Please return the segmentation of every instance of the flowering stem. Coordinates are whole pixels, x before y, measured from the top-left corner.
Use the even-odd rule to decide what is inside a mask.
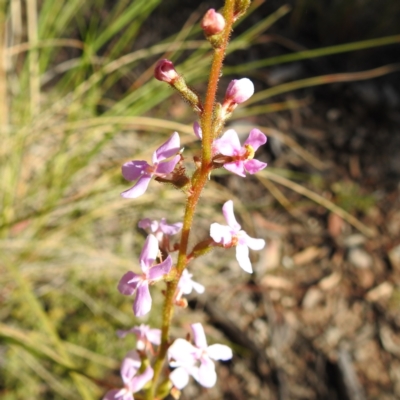
[[[235,0],[226,0],[224,10],[224,16],[226,24],[222,39],[219,47],[215,49],[206,96],[202,118],[202,132],[203,136],[202,143],[202,169],[210,163],[212,155],[212,144],[214,137],[212,129],[213,121],[215,100],[218,83],[221,73],[223,63],[233,24],[234,10]]]
[[[193,175],[191,181],[191,191],[188,197],[184,214],[182,231],[176,268],[177,272],[175,277],[172,281],[167,282],[167,286],[164,304],[161,331],[161,342],[158,355],[154,365],[154,374],[151,387],[146,392],[146,400],[154,400],[156,387],[169,345],[169,335],[170,325],[174,309],[174,298],[180,277],[187,264],[187,253],[190,233],[192,226],[193,218],[198,201],[211,171],[212,145],[214,138],[214,134],[212,130],[213,122],[215,99],[219,80],[221,73],[223,62],[233,23],[233,19],[235,0],[226,0],[224,8],[224,15],[226,23],[219,47],[215,49],[211,69],[203,112],[201,116],[203,136],[202,143],[202,159],[201,166]]]

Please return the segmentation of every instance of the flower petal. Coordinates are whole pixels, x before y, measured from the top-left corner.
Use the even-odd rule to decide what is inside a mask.
[[[143,281],[138,287],[136,297],[134,302],[133,309],[135,316],[140,317],[145,315],[151,310],[152,300],[149,289],[147,281]]]
[[[156,150],[153,154],[153,164],[160,161],[170,157],[174,155],[179,152],[180,148],[180,140],[178,132],[174,132],[169,139]]]
[[[239,264],[242,269],[246,272],[251,273],[253,272],[251,263],[249,257],[249,248],[245,245],[240,245],[240,244],[236,246],[236,257]]]
[[[162,277],[170,272],[173,263],[172,259],[170,255],[168,255],[168,257],[162,262],[156,265],[149,269],[148,274],[148,279],[152,281],[156,281],[161,279]]]
[[[200,293],[198,294],[204,293],[205,289],[205,287],[197,282],[193,281],[192,280],[192,285],[194,290],[198,293]]]
[[[196,380],[203,386],[209,388],[213,387],[216,383],[217,377],[215,370],[215,366],[211,359],[207,357],[203,357],[198,372],[197,376],[193,375]]]
[[[249,145],[256,151],[259,147],[267,142],[267,138],[266,135],[259,130],[255,128],[250,131],[248,139],[246,140],[244,144],[248,144]]]
[[[235,130],[229,128],[219,139],[215,140],[214,145],[215,150],[220,153],[227,156],[232,156],[237,154],[241,150],[241,146],[240,141],[238,135]]]
[[[146,335],[148,341],[156,345],[159,345],[161,342],[161,330],[159,329],[149,329]]]
[[[232,240],[232,236],[231,229],[229,226],[222,225],[217,223],[212,223],[210,227],[210,235],[213,240],[217,243],[221,243],[225,246],[231,244]]]
[[[241,242],[253,250],[262,250],[265,246],[265,240],[256,238],[251,238],[251,237],[246,234],[248,233],[242,232],[245,234],[241,237],[243,238],[240,238],[239,243],[241,243]]]
[[[145,230],[149,229],[153,234],[156,230],[157,230],[159,225],[158,221],[149,219],[150,218],[145,218],[141,220],[140,220],[138,224],[138,227]]]
[[[196,120],[193,124],[193,129],[196,136],[197,137],[201,140],[202,138],[202,130],[200,125]]]
[[[191,325],[191,327],[193,335],[193,340],[196,346],[200,349],[206,349],[207,347],[207,343],[205,334],[204,329],[201,323],[196,323]]]
[[[125,179],[129,181],[134,181],[138,179],[146,169],[149,165],[146,161],[140,160],[133,160],[135,161],[130,161],[124,164],[123,165],[121,169],[122,169],[122,174]]]
[[[254,174],[265,168],[267,165],[268,164],[255,159],[250,159],[252,160],[248,160],[244,161],[244,167],[246,171],[250,174]]]
[[[158,254],[159,249],[158,242],[157,238],[153,234],[149,234],[147,237],[139,257],[140,264],[143,272],[147,272],[152,266]]]
[[[225,345],[219,344],[213,344],[207,348],[207,353],[210,358],[214,360],[221,360],[225,361],[231,359],[233,355],[231,348]]]
[[[155,175],[159,176],[163,176],[172,172],[174,169],[177,163],[180,161],[181,157],[180,155],[176,155],[174,158],[168,161],[162,162],[158,164],[155,171]]]
[[[143,373],[134,377],[133,378],[129,384],[129,387],[132,393],[135,393],[141,390],[145,385],[148,382],[153,378],[154,372],[151,366],[148,366]]]
[[[233,207],[233,201],[231,200],[227,200],[229,201],[225,202],[222,208],[222,211],[226,221],[230,228],[232,228],[235,232],[239,232],[241,228],[240,224],[237,221],[234,214]]]
[[[121,196],[125,198],[136,198],[144,194],[147,189],[151,179],[151,175],[145,174],[141,176],[133,187],[121,193]]]
[[[174,224],[167,224],[165,218],[162,218],[160,222],[160,228],[163,233],[170,236],[176,234],[182,229],[183,223],[179,222],[178,222]]]
[[[242,177],[246,177],[246,175],[244,165],[245,165],[243,160],[236,160],[238,161],[227,163],[226,162],[223,166],[225,169],[233,173]]]
[[[188,384],[189,380],[189,374],[185,368],[183,367],[178,367],[170,373],[169,377],[171,381],[176,388],[180,390],[182,389]]]
[[[174,342],[168,349],[168,359],[170,360],[172,359],[177,361],[179,365],[193,365],[197,359],[196,355],[198,351],[193,345],[184,339],[178,338]]]
[[[121,376],[124,383],[124,384],[128,384],[132,379],[141,366],[141,360],[139,355],[136,350],[131,350],[133,351],[128,352],[123,361],[121,367]]]
[[[135,291],[140,280],[141,280],[141,276],[132,272],[133,271],[128,271],[128,272],[124,274],[122,278],[120,280],[118,285],[118,289],[120,293],[126,295],[130,295],[134,294]]]

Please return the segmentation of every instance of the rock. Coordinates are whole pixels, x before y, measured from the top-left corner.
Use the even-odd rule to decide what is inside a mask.
[[[348,260],[356,267],[358,268],[365,269],[371,268],[373,264],[373,260],[371,256],[364,250],[359,248],[351,248],[348,255]]]

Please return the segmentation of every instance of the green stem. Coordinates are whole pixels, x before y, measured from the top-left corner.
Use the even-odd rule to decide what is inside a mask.
[[[176,268],[177,273],[173,280],[167,283],[167,287],[164,304],[161,331],[161,343],[158,355],[154,365],[154,374],[151,387],[146,392],[146,400],[153,400],[155,395],[156,388],[169,345],[169,334],[170,326],[174,310],[174,298],[178,283],[184,269],[187,263],[187,253],[190,233],[197,204],[203,189],[208,179],[211,169],[212,148],[213,136],[212,128],[216,93],[226,51],[233,23],[233,16],[235,0],[226,0],[224,10],[224,16],[226,21],[226,25],[221,42],[220,48],[215,49],[211,69],[202,118],[202,129],[203,133],[202,146],[202,159],[201,166],[194,174],[191,179],[192,189],[188,197],[185,209],[181,238],[177,263]]]

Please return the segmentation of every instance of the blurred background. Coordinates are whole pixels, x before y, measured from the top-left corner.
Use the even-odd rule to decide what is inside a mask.
[[[215,251],[195,261],[190,269],[196,280],[206,286],[206,294],[190,298],[188,310],[177,310],[172,336],[183,338],[192,322],[204,322],[209,343],[226,343],[234,348],[234,360],[218,365],[218,384],[208,391],[193,384],[184,389],[181,399],[318,399],[400,399],[400,128],[400,2],[396,0],[254,0],[248,14],[236,25],[219,90],[220,100],[230,80],[246,76],[254,81],[257,93],[236,111],[228,124],[245,137],[255,125],[268,136],[268,143],[256,155],[268,164],[266,171],[245,180],[218,170],[203,194],[198,210],[192,243],[208,237],[210,221],[222,222],[221,205],[233,198],[238,219],[249,235],[266,239],[267,247],[253,257],[254,275],[245,274],[237,264],[233,251]],[[116,291],[117,280],[128,270],[139,271],[137,261],[145,236],[137,227],[139,219],[167,217],[171,223],[182,220],[184,194],[154,181],[144,196],[134,200],[122,199],[119,194],[130,186],[120,175],[121,164],[132,159],[149,159],[153,151],[174,131],[179,131],[188,163],[201,150],[191,127],[195,117],[176,92],[153,78],[153,66],[160,57],[173,60],[178,70],[200,95],[204,95],[211,53],[198,24],[206,9],[222,7],[223,1],[162,0],[12,0],[0,2],[0,385],[0,399],[100,399],[109,388],[120,386],[119,361],[135,345],[135,338],[119,339],[114,332],[144,322],[156,327],[160,324],[161,284],[152,291],[155,304],[148,319],[134,319],[131,299]]]

